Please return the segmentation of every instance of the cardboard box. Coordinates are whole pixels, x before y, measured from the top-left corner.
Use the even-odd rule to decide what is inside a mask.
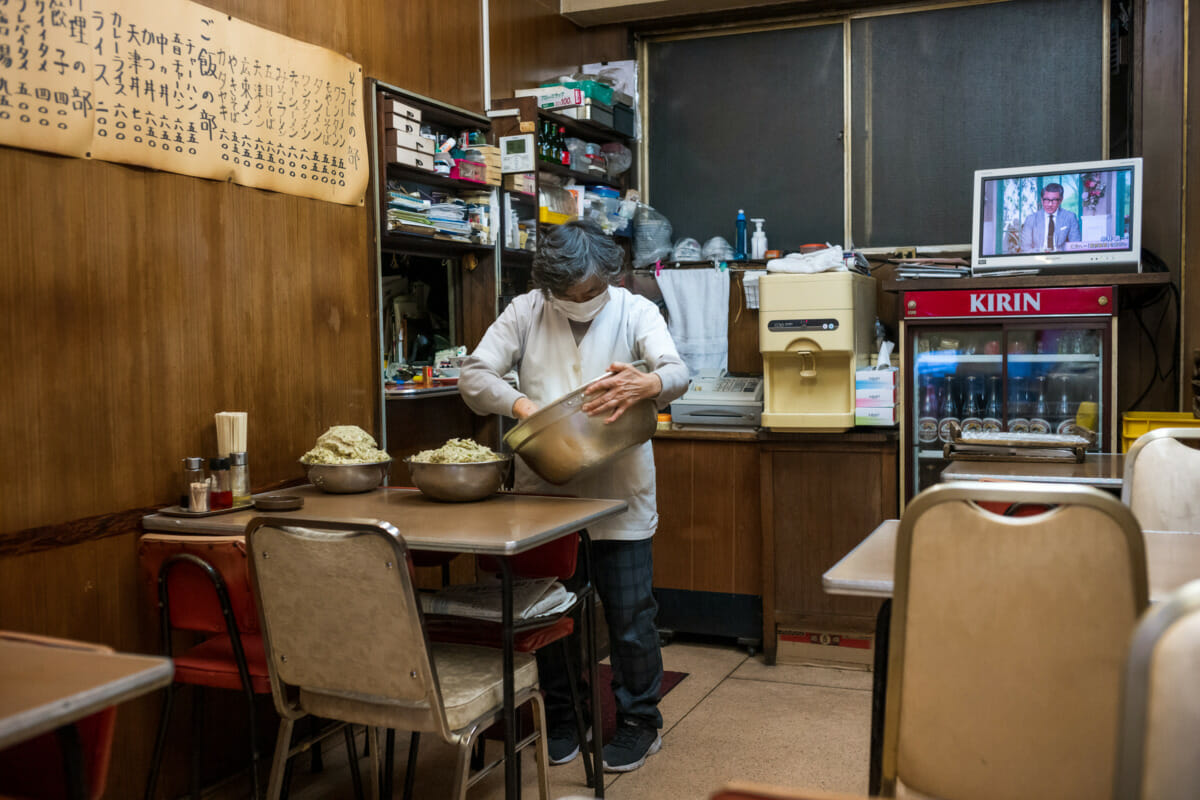
[[[561,86],[548,86],[529,89],[516,90],[513,95],[517,97],[530,96],[536,97],[538,107],[545,109],[554,109],[581,105],[585,99],[585,93],[580,89],[569,88]]]
[[[427,154],[432,154],[434,147],[434,143],[431,139],[411,133],[393,129],[386,130],[385,144],[389,147],[399,147]]]
[[[897,406],[886,406],[884,407],[855,407],[855,425],[866,426],[894,426],[898,423]]]
[[[887,407],[894,406],[896,402],[896,388],[892,386],[885,386],[880,384],[863,387],[856,387],[856,407]]]
[[[797,630],[779,629],[777,635],[776,661],[780,664],[831,666],[871,671],[874,659],[874,633],[822,630]]]
[[[898,370],[895,366],[880,370],[865,368],[856,370],[856,388],[865,388],[873,386],[897,386]]]
[[[510,190],[532,195],[535,190],[535,180],[532,173],[508,173],[503,175],[503,184],[504,188]]]
[[[420,121],[401,115],[388,113],[384,115],[384,125],[387,130],[394,130],[413,135],[418,135],[420,131]]]
[[[400,147],[388,147],[383,150],[388,163],[393,163],[430,171],[434,169],[433,159],[432,155]]]
[[[421,111],[413,107],[396,100],[385,101],[383,110],[385,114],[391,114],[405,117],[418,122],[421,120]]]

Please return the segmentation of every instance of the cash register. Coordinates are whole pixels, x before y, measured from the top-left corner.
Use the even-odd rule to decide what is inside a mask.
[[[762,379],[758,377],[740,377],[727,375],[723,369],[701,369],[693,378],[690,386],[686,393],[671,404],[672,423],[677,425],[756,427],[760,424],[763,405],[763,388]]]

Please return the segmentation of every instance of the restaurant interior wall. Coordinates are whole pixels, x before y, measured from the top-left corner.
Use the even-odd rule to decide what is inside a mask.
[[[173,502],[181,457],[215,451],[214,411],[248,411],[251,482],[256,489],[301,477],[296,460],[327,426],[343,422],[377,429],[372,220],[370,206],[345,206],[164,172],[0,147],[0,182],[7,194],[0,226],[0,317],[3,321],[0,444],[11,457],[6,496],[0,504],[0,628],[102,642],[124,651],[158,652],[154,614],[139,585],[136,549],[141,513]],[[363,65],[364,74],[467,108],[483,111],[481,3],[369,0],[338,3],[210,0],[205,4],[254,24],[346,55]],[[492,87],[497,97],[583,62],[627,58],[627,35],[623,28],[580,29],[558,15],[555,3],[490,0]],[[107,797],[139,797],[146,776],[160,694],[120,707]],[[206,762],[218,776],[244,762],[244,744],[219,730],[240,727],[241,699],[234,692],[230,703],[210,699]],[[186,773],[187,703],[183,703],[160,785],[163,795],[180,790]]]

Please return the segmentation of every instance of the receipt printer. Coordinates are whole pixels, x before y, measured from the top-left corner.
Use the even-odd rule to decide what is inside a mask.
[[[687,392],[671,404],[672,423],[681,425],[726,426],[755,427],[759,425],[763,406],[763,387],[761,378],[727,376],[722,369],[700,369]]]

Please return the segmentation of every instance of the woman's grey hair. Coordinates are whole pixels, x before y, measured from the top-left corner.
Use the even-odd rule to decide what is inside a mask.
[[[609,284],[621,271],[624,260],[624,251],[591,220],[572,220],[542,233],[532,265],[532,283],[547,295],[554,293],[560,294],[596,275]]]

